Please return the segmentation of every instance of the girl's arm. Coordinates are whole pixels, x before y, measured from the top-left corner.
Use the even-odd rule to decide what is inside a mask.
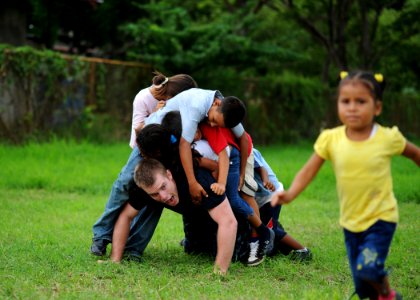
[[[406,146],[403,152],[402,151],[402,155],[410,159],[416,163],[418,167],[419,165],[420,167],[420,148],[413,144],[407,141],[406,144]]]
[[[323,164],[325,160],[318,155],[319,154],[314,153],[311,157],[298,173],[295,177],[289,190],[285,191],[278,192],[273,194],[271,201],[272,206],[282,204],[286,204],[290,202],[298,196],[307,186],[313,179],[316,175]]]

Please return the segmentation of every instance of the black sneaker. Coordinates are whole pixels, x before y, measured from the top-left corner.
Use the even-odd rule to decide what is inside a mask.
[[[247,261],[245,262],[247,266],[256,266],[263,262],[265,257],[262,255],[262,251],[260,249],[259,244],[259,240],[254,241],[256,242],[251,242],[249,245],[249,255]]]
[[[296,250],[291,251],[290,255],[290,259],[293,260],[297,261],[306,262],[312,260],[312,253],[309,249],[305,248],[304,249]]]
[[[90,250],[91,254],[98,256],[103,256],[107,253],[106,252],[107,245],[111,242],[107,240],[94,240],[91,245]]]
[[[123,257],[124,260],[134,262],[140,263],[142,262],[142,258],[140,254],[136,252],[131,252],[129,253],[125,253]]]
[[[272,253],[274,248],[275,233],[274,232],[272,229],[268,228],[270,234],[268,239],[260,239],[259,242],[259,252],[260,256],[263,256]]]

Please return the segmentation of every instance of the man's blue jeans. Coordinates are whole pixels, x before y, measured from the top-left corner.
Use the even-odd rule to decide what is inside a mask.
[[[133,178],[134,171],[136,166],[142,159],[138,148],[135,146],[126,164],[121,171],[118,177],[114,183],[106,205],[104,213],[102,215],[93,226],[93,241],[106,240],[111,242],[114,227],[116,222],[123,207],[127,202],[129,198],[129,190],[135,184]],[[129,236],[125,250],[132,253],[138,254],[142,254],[150,240],[159,221],[163,207],[158,205],[148,205],[143,208],[132,222]]]

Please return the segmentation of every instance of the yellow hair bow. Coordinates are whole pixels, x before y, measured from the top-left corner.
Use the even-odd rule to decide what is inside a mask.
[[[375,79],[378,83],[382,83],[384,79],[382,74],[378,73],[374,74]]]
[[[340,74],[340,79],[343,79],[348,76],[348,72],[346,71],[341,71]]]

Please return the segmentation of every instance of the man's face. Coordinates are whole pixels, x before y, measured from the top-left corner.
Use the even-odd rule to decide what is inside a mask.
[[[165,176],[160,172],[155,175],[155,180],[153,185],[148,187],[141,187],[150,197],[157,201],[170,206],[176,206],[179,202],[179,198],[177,189],[176,184],[171,173],[168,169]]]

